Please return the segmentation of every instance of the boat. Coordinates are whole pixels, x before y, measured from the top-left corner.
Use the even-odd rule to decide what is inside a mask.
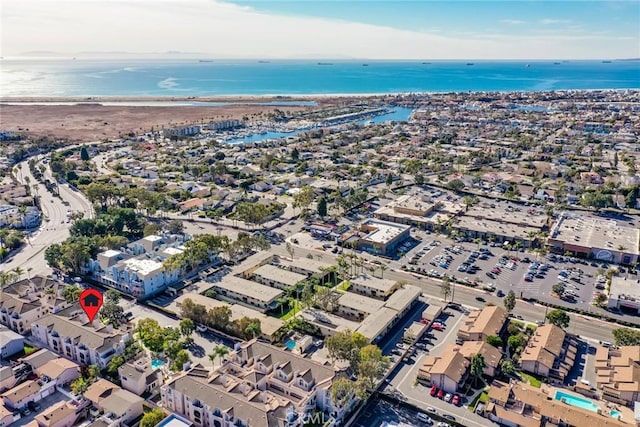
[[[554,65],[560,65],[560,62],[554,62]]]
[[[213,60],[199,60],[200,63],[209,63],[213,62]]]
[[[608,60],[603,60],[602,63],[612,63],[612,61]]]
[[[317,65],[324,66],[328,66],[333,65],[332,63],[324,62],[318,62]]]
[[[431,65],[431,62],[422,62],[423,65]]]
[[[530,68],[530,64],[526,64],[526,68]]]
[[[270,61],[263,60],[259,60],[258,63],[263,63],[261,64],[270,63]]]
[[[369,64],[363,63],[362,66],[369,66]]]
[[[466,63],[467,66],[472,66],[475,64],[473,63]]]

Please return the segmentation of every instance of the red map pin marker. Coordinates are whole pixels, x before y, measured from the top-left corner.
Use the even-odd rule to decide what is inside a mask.
[[[85,289],[80,295],[80,304],[82,308],[86,314],[90,322],[92,322],[100,309],[103,303],[103,297],[102,293],[94,289]]]

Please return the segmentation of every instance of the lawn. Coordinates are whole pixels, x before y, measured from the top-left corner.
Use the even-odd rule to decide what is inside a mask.
[[[468,407],[469,410],[473,411],[478,402],[486,403],[489,400],[488,395],[486,391],[481,392],[483,393],[478,394]]]
[[[523,381],[527,382],[532,386],[537,388],[541,388],[542,381],[535,377],[531,375],[526,373],[520,372],[519,374]]]
[[[27,345],[24,345],[24,352],[25,356],[26,356],[38,350],[37,349],[37,348]]]
[[[345,280],[340,284],[337,286],[336,290],[341,293],[346,293],[350,287],[351,286],[350,282]]]
[[[286,321],[290,319],[294,316],[295,313],[298,313],[302,311],[302,306],[299,301],[295,300],[294,305],[288,310],[283,312],[282,315],[277,315],[276,317],[284,321]]]

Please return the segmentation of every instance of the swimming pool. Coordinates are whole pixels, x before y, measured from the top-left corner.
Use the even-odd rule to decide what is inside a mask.
[[[617,419],[622,415],[619,411],[613,410],[612,409],[609,413],[610,416]]]
[[[164,361],[157,359],[153,359],[151,363],[151,366],[154,370],[162,367],[165,363]]]
[[[289,340],[285,342],[285,346],[290,350],[292,351],[294,350],[296,346],[296,342],[293,340]]]
[[[594,412],[597,412],[600,408],[589,400],[581,398],[580,397],[565,393],[561,391],[556,391],[554,398],[556,400],[561,401],[563,400],[569,405],[577,407]]]

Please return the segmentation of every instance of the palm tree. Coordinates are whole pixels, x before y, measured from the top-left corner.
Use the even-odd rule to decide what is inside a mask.
[[[379,269],[380,267],[381,277],[382,279],[384,275],[384,271],[388,269],[388,267],[386,265],[382,264],[380,264]]]
[[[221,363],[222,359],[229,353],[229,351],[228,347],[221,345],[219,345],[215,347],[214,346],[213,353],[209,355],[209,359],[215,367],[215,359],[219,357]]]
[[[16,281],[20,279],[21,276],[25,273],[23,269],[20,267],[15,267],[13,270],[16,276]]]
[[[260,323],[256,322],[254,322],[250,324],[245,328],[244,333],[246,336],[250,336],[252,339],[261,334],[261,328]]]
[[[480,354],[475,354],[471,360],[470,372],[474,379],[474,384],[478,385],[478,380],[481,379],[485,366],[485,362],[484,357]]]

